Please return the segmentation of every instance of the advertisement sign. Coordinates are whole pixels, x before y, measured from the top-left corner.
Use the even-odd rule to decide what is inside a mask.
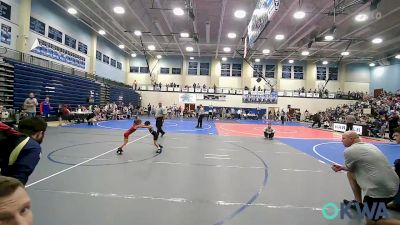
[[[342,123],[334,123],[333,126],[333,130],[336,131],[341,132],[345,132],[347,127],[347,125]],[[362,135],[363,128],[362,126],[354,125],[353,124],[353,129],[357,134]]]

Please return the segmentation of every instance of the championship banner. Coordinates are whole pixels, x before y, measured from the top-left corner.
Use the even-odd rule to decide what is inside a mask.
[[[197,94],[197,100],[202,100],[219,101],[226,101],[226,95],[222,94]]]
[[[182,103],[191,103],[195,104],[196,102],[196,94],[193,94],[185,93],[183,94],[179,94],[179,102]]]
[[[268,24],[274,14],[279,10],[280,0],[258,0],[256,7],[252,15],[250,22],[248,26],[248,43],[246,43],[247,47],[251,48],[255,45],[254,44],[260,35],[264,30]]]
[[[258,94],[246,94],[242,95],[242,102],[245,103],[251,103],[270,104],[277,104],[278,98],[278,96],[276,92],[270,92],[272,93]]]

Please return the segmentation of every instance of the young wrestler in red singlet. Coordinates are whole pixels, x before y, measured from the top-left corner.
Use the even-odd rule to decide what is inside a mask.
[[[142,121],[140,119],[136,119],[134,122],[133,126],[127,131],[124,134],[124,141],[123,145],[118,148],[117,153],[118,154],[122,154],[123,150],[123,147],[127,145],[128,141],[128,139],[129,135],[130,135],[138,129],[141,128],[151,128],[151,126],[142,125]]]

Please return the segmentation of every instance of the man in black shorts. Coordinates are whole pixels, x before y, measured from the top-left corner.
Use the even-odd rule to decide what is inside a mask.
[[[150,126],[149,129],[148,127],[150,133],[152,134],[153,138],[154,145],[158,148],[157,149],[156,153],[158,153],[158,154],[162,152],[163,146],[158,143],[158,141],[159,133],[152,128],[150,125],[150,121],[146,121],[144,124],[146,125],[144,126]]]

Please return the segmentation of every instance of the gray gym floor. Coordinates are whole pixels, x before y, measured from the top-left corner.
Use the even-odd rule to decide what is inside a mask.
[[[276,140],[268,141],[261,138],[216,136],[169,133],[159,141],[165,146],[163,154],[156,155],[151,136],[146,131],[138,131],[129,137],[132,142],[125,149],[123,156],[117,156],[114,149],[122,142],[122,130],[63,128],[48,128],[43,145],[42,158],[34,173],[30,178],[28,190],[32,199],[35,225],[135,225],[211,225],[215,224],[244,225],[283,225],[364,224],[364,221],[335,219],[329,221],[321,217],[321,207],[328,202],[340,203],[343,199],[353,199],[352,194],[344,173],[333,173],[329,166]]]

